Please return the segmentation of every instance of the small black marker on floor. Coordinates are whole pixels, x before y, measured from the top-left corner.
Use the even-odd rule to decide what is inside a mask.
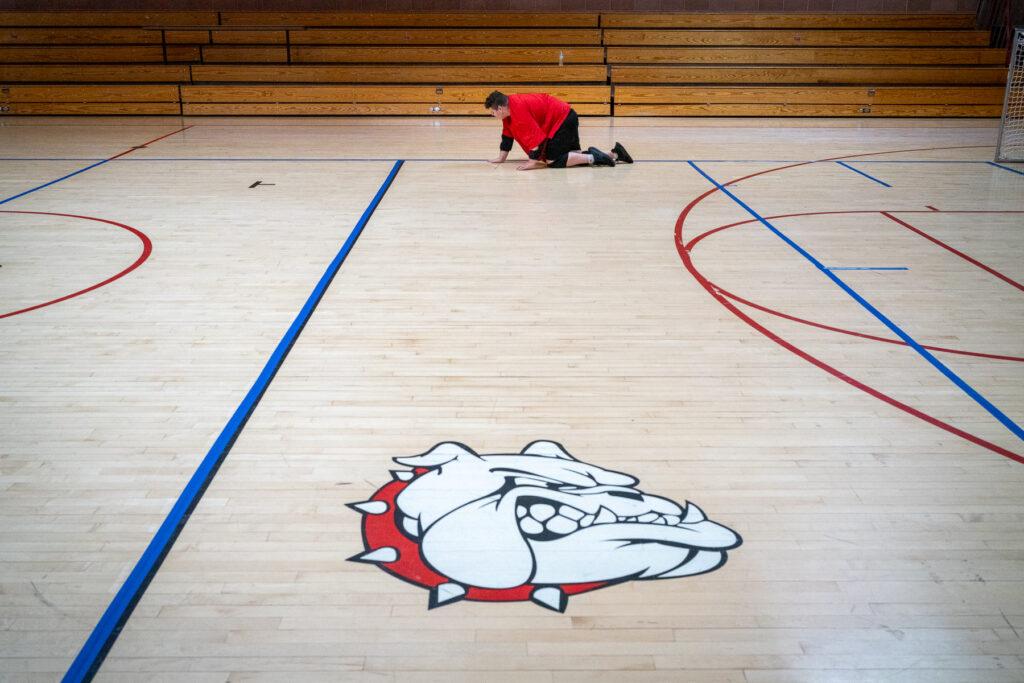
[[[276,184],[272,183],[263,183],[263,182],[259,180],[249,186],[249,189],[251,189],[261,185],[266,186],[272,186]]]

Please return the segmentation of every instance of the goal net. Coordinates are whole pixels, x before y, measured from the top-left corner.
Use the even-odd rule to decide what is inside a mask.
[[[1018,28],[1015,32],[1008,73],[1005,98],[997,148],[996,161],[1024,161],[1024,30]]]

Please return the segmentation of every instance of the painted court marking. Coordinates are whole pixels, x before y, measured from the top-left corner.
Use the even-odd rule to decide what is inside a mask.
[[[871,266],[866,267],[828,267],[825,269],[832,271],[906,271],[910,269],[907,267],[893,267]]]
[[[842,161],[836,161],[835,163],[848,169],[862,176],[888,188],[892,187],[891,185],[880,180]]]
[[[126,622],[180,533],[264,394],[377,207],[390,187],[403,164],[399,159],[394,165],[338,253],[330,264],[246,395],[191,478],[134,568],[102,616],[65,675],[64,682],[88,681],[93,678]]]
[[[1024,171],[1015,169],[1010,167],[999,164],[992,162],[985,162],[989,165],[1020,175],[1024,175]]]
[[[86,216],[59,213],[45,212],[0,210],[0,213],[58,216],[94,221],[109,224],[128,231],[135,235],[142,243],[142,252],[132,264],[114,275],[98,283],[58,298],[20,309],[0,314],[1,319],[35,310],[71,299],[109,284],[133,271],[149,258],[152,252],[152,242],[149,237],[139,230],[130,226],[110,220]]]

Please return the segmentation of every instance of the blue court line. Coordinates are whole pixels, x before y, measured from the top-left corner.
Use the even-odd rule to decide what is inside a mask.
[[[842,161],[836,161],[835,163],[842,166],[871,180],[888,188],[892,186],[872,176],[857,169]]]
[[[1020,439],[1024,440],[1024,430],[968,384],[899,327],[826,267],[812,255],[755,211],[724,186],[718,182],[691,161],[689,165],[701,175],[806,259],[925,359],[981,406]]]
[[[4,204],[42,189],[55,184],[103,164],[108,163],[109,159],[105,159],[62,177],[31,189],[9,197],[0,201],[0,205]]]
[[[992,162],[984,162],[989,165],[1021,175],[1024,175],[1024,171],[1019,170],[1006,166]]]
[[[134,568],[102,616],[63,678],[63,682],[89,681],[96,674],[105,657],[181,531],[262,397],[376,208],[391,185],[404,161],[395,162],[390,172],[334,259],[330,264],[246,395],[191,478]]]
[[[869,271],[906,271],[910,269],[907,267],[827,267],[827,270],[834,271],[853,271],[858,270]]]

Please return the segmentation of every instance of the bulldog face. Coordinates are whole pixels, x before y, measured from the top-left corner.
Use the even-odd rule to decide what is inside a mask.
[[[615,582],[631,579],[667,579],[713,571],[726,561],[726,551],[742,543],[736,532],[709,520],[692,502],[682,506],[669,499],[645,493],[637,488],[637,478],[575,460],[557,443],[538,440],[518,454],[479,455],[459,443],[444,442],[423,455],[395,459],[399,464],[427,470],[413,477],[411,472],[395,473],[410,482],[395,499],[394,518],[406,536],[417,541],[425,564],[457,585],[503,590],[528,584],[553,586],[594,582]]]

